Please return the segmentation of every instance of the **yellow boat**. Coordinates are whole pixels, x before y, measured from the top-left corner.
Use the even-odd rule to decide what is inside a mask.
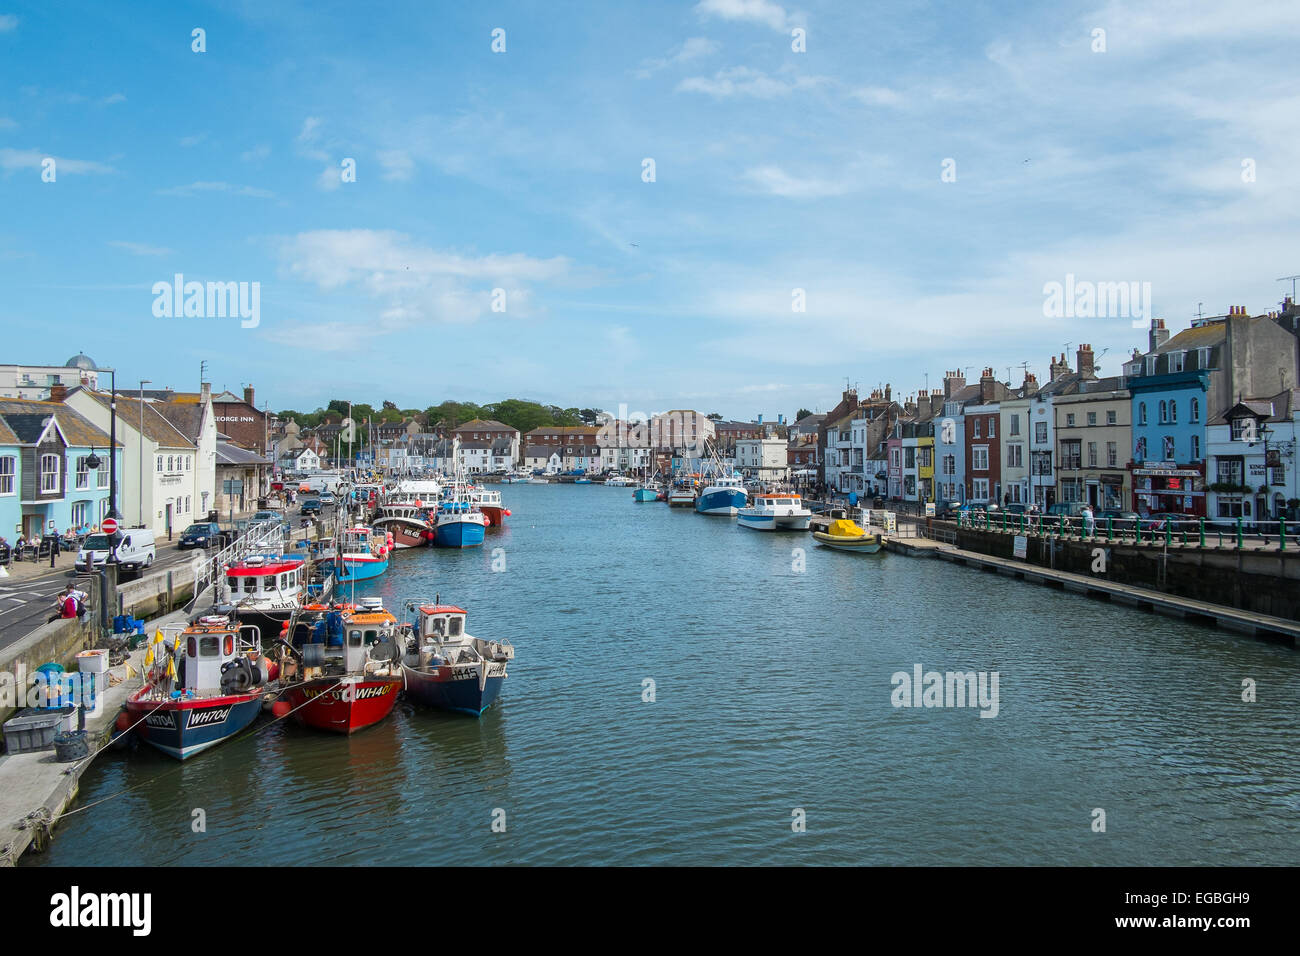
[[[814,531],[813,536],[818,542],[833,549],[864,553],[875,553],[881,550],[883,543],[881,535],[868,532],[849,519],[839,519],[832,522],[826,532]]]

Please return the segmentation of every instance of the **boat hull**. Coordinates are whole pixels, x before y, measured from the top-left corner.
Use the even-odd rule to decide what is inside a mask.
[[[505,523],[505,508],[502,506],[488,505],[480,505],[480,509],[482,513],[488,520],[488,527],[503,527]]]
[[[788,531],[805,530],[809,528],[812,515],[747,515],[743,513],[738,513],[737,520],[740,526],[756,530],[777,531]]]
[[[859,537],[850,537],[831,535],[823,532],[815,531],[812,536],[820,543],[829,548],[848,552],[863,553],[876,553],[881,551],[883,544],[880,536],[872,534]]]
[[[635,490],[633,495],[634,501],[639,502],[655,501],[658,497],[658,492],[653,489],[648,489],[640,488]]]
[[[498,699],[506,674],[506,664],[499,662],[486,662],[487,677],[480,679],[479,664],[455,666],[445,665],[423,669],[403,665],[406,695],[417,703],[438,709],[479,716]]]
[[[668,496],[668,504],[672,507],[694,507],[695,502],[695,498],[693,494],[688,495],[675,493]]]
[[[439,547],[460,548],[477,546],[483,543],[485,535],[484,525],[479,521],[457,520],[441,521],[436,527],[434,544]]]
[[[368,579],[380,576],[387,570],[388,560],[386,555],[382,557],[368,558],[361,558],[345,557],[336,560],[336,581],[341,582],[348,582]]]
[[[135,730],[139,737],[162,752],[179,760],[185,760],[236,735],[252,724],[261,710],[266,688],[260,687],[246,694],[225,695],[209,698],[181,699],[160,704],[156,701],[128,699],[125,706],[133,724],[140,721]]]
[[[748,501],[747,495],[742,490],[722,488],[724,489],[706,489],[696,500],[695,505],[697,512],[703,514],[735,516],[739,510],[747,505]]]
[[[365,678],[345,678],[327,677],[290,685],[281,690],[279,699],[291,704],[293,719],[300,725],[320,730],[349,734],[373,725],[387,717],[395,706],[402,683],[401,677]]]
[[[407,520],[387,520],[380,518],[373,525],[376,531],[392,534],[394,548],[402,549],[426,547],[430,544],[433,536],[433,530],[429,525],[422,523],[418,524]]]

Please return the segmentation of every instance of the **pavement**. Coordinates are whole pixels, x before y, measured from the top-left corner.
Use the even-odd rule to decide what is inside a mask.
[[[49,560],[12,562],[7,568],[8,576],[0,578],[0,649],[9,646],[46,622],[55,609],[55,597],[71,582],[91,595],[92,606],[98,603],[98,580],[96,575],[76,572],[74,568],[76,551],[63,551],[57,556],[53,570]],[[176,528],[171,542],[160,536],[155,543],[155,560],[150,569],[152,573],[187,564],[200,549],[179,550],[178,545],[181,528]],[[236,519],[249,517],[256,509],[234,514]],[[296,508],[289,513],[297,528]],[[130,576],[124,576],[121,581],[132,580]]]

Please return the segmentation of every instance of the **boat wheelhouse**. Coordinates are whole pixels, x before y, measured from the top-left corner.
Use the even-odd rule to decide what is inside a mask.
[[[226,615],[203,616],[185,628],[160,628],[146,654],[144,685],[127,697],[125,709],[140,738],[169,756],[184,760],[233,736],[252,724],[261,710],[268,682],[277,676],[275,667],[259,650],[260,636],[256,628],[240,624]]]
[[[502,527],[505,523],[504,519],[510,515],[510,511],[503,506],[500,492],[477,485],[467,486],[466,493],[468,498],[483,514],[488,520],[488,527]]]
[[[379,516],[374,519],[373,528],[377,531],[392,537],[394,549],[403,549],[425,547],[432,543],[435,527],[432,517],[437,504],[433,502],[426,506],[421,499],[409,504],[388,503],[381,507]]]
[[[737,514],[738,522],[741,526],[759,530],[806,530],[810,525],[812,512],[804,506],[800,495],[789,493],[784,494],[775,493],[755,495],[749,506],[739,509]]]
[[[466,632],[467,611],[457,606],[440,604],[436,598],[434,603],[407,606],[418,610],[413,633],[408,635],[402,659],[402,667],[407,695],[417,702],[440,709],[480,716],[498,697],[507,674],[507,663],[514,658],[514,647],[509,641],[478,639]]]
[[[300,606],[303,589],[307,585],[305,563],[302,557],[271,554],[251,554],[227,566],[225,573],[228,600],[244,618],[253,615],[276,621],[287,620]]]

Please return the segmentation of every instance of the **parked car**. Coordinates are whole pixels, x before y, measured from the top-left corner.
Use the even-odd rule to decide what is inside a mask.
[[[75,570],[83,572],[92,571],[105,565],[111,550],[115,555],[117,564],[125,570],[141,570],[152,566],[156,555],[155,538],[153,530],[141,528],[130,528],[119,531],[115,547],[109,536],[104,534],[89,535],[83,543],[74,562]]]
[[[282,524],[283,529],[287,531],[291,529],[291,524],[287,516],[283,512],[272,510],[262,510],[255,513],[252,517],[252,522],[273,521],[278,521]]]
[[[947,501],[937,505],[935,517],[942,520],[956,520],[963,507],[963,503],[958,501]]]
[[[1104,509],[1096,512],[1095,517],[1097,529],[1105,530],[1108,520],[1113,531],[1120,532],[1132,532],[1139,526],[1140,516],[1135,512],[1116,509]]]
[[[1049,506],[1045,514],[1048,516],[1057,517],[1063,516],[1068,517],[1077,517],[1082,513],[1083,503],[1079,502],[1057,502]]]
[[[1028,508],[1026,505],[1019,503],[1013,503],[1005,506],[1003,509],[1004,513],[1015,515],[1023,515],[1028,513]]]
[[[323,491],[319,496],[318,500],[322,506],[333,505],[337,504],[337,499],[333,493],[328,491]]]
[[[321,498],[306,498],[301,501],[300,508],[300,513],[305,516],[308,515],[320,515],[322,510]]]
[[[210,522],[199,522],[190,525],[183,530],[177,545],[179,551],[191,548],[207,548],[214,544],[220,545],[221,530],[218,524]]]

